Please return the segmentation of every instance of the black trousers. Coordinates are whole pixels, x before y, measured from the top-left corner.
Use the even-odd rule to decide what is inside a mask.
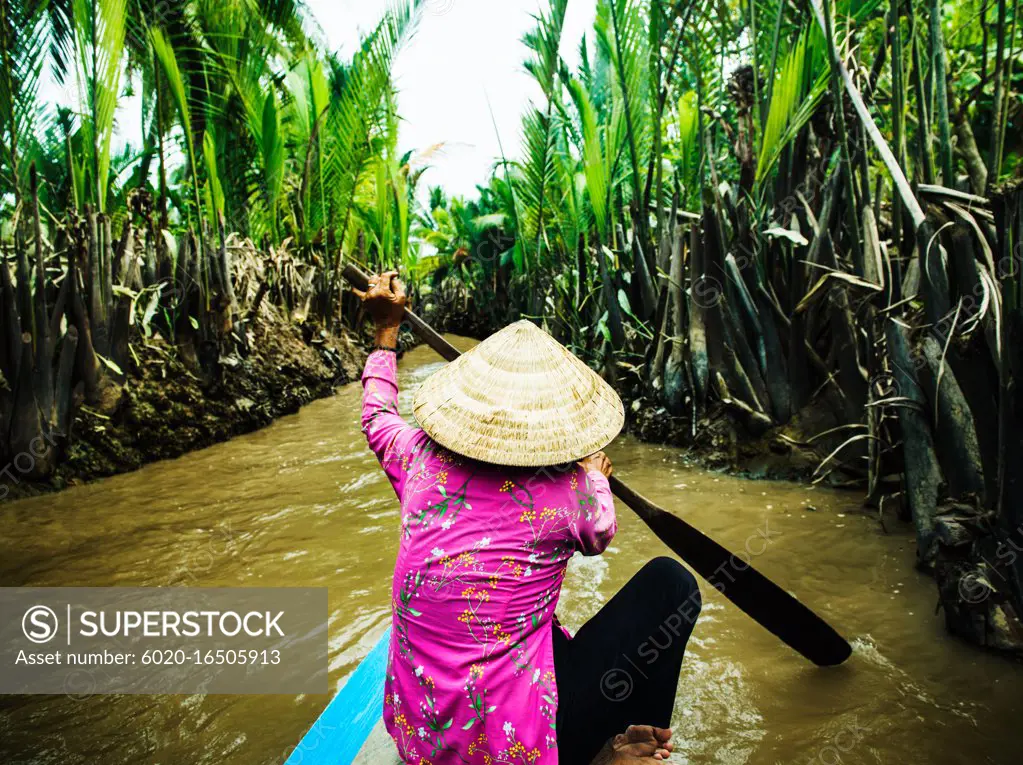
[[[648,563],[570,640],[555,626],[553,651],[559,700],[556,724],[560,764],[567,765],[588,765],[607,740],[633,723],[669,728],[685,648],[700,611],[701,599],[696,580],[686,568],[672,558],[659,557]]]

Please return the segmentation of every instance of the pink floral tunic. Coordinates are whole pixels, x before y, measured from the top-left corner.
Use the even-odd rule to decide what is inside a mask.
[[[401,503],[400,540],[392,587],[393,622],[384,701],[384,721],[403,761],[415,765],[492,765],[503,763],[554,765],[558,761],[555,722],[558,701],[552,651],[552,623],[568,559],[577,551],[591,556],[605,550],[617,528],[608,481],[598,472],[587,473],[577,465],[534,469],[505,468],[475,462],[447,451],[398,416],[395,354],[378,350],[369,356],[364,373],[363,428]]]

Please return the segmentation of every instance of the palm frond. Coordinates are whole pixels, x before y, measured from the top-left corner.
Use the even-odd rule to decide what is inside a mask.
[[[814,28],[806,27],[783,59],[776,80],[771,89],[772,97],[768,107],[768,116],[762,132],[756,176],[756,183],[761,183],[776,162],[785,146],[796,136],[813,114],[827,89],[828,71],[810,51],[811,36],[820,35]]]
[[[37,95],[41,72],[48,42],[48,27],[45,14],[46,0],[0,0],[0,193],[12,193],[18,198],[20,188],[27,178],[19,168],[19,143],[30,143],[38,108]]]
[[[215,212],[216,217],[212,222],[214,229],[223,218],[225,210],[225,201],[224,194],[217,165],[217,153],[216,142],[210,126],[206,128],[203,138],[203,148],[207,185],[207,190],[210,200],[210,210],[211,214]]]
[[[532,54],[525,62],[525,68],[535,79],[549,100],[553,98],[559,59],[559,50],[568,0],[552,0],[546,13],[542,12],[536,16],[536,26],[524,35],[523,42]]]
[[[189,103],[188,89],[182,76],[175,50],[162,29],[154,27],[150,31],[150,41],[155,55],[166,81],[179,117],[184,137],[193,186],[193,196],[197,215],[201,214],[199,195],[198,162]],[[202,226],[199,231],[202,237]]]
[[[688,91],[680,100],[678,110],[679,140],[679,178],[683,186],[687,207],[696,203],[699,199],[700,187],[700,165],[702,153],[699,138],[699,108],[696,92]]]
[[[534,244],[534,257],[538,262],[542,256],[546,234],[545,227],[552,215],[548,213],[560,191],[552,187],[558,178],[554,156],[556,137],[554,131],[556,122],[555,113],[558,109],[559,94],[556,88],[560,45],[568,0],[552,0],[547,12],[536,16],[537,25],[524,36],[523,41],[532,54],[525,64],[544,94],[547,103],[543,109],[531,105],[524,116],[522,129],[525,158],[522,164],[522,187],[520,195],[524,208],[523,231]]]
[[[74,0],[74,19],[78,53],[77,74],[82,101],[81,108],[82,127],[85,132],[84,146],[89,154],[90,183],[97,209],[105,212],[109,187],[111,145],[114,129],[114,121],[125,60],[123,54],[127,20],[127,0],[99,0],[93,3],[86,0]]]
[[[582,160],[589,200],[598,234],[603,241],[607,241],[608,225],[607,207],[608,197],[608,182],[607,169],[598,128],[596,113],[588,92],[581,80],[574,79],[569,82],[569,91],[580,117],[582,137]]]
[[[621,102],[625,123],[631,175],[630,184],[634,200],[641,198],[641,182],[640,169],[646,161],[652,136],[653,127],[651,123],[648,70],[650,57],[649,38],[644,26],[642,3],[638,0],[602,0],[598,5],[595,27],[600,45],[605,51],[615,74],[613,94]]]
[[[344,240],[352,214],[359,179],[374,154],[371,138],[379,127],[383,101],[391,89],[391,68],[398,51],[414,30],[424,0],[403,0],[392,6],[372,33],[363,42],[359,51],[347,66],[334,59],[330,62],[332,93],[323,128],[325,134],[321,142],[324,165],[324,183],[332,207],[341,217],[341,240]]]

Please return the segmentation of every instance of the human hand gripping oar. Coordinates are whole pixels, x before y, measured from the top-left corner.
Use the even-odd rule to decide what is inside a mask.
[[[842,663],[851,654],[851,646],[832,627],[805,605],[759,572],[744,558],[735,555],[679,517],[664,510],[633,490],[613,474],[608,481],[613,493],[637,514],[659,539],[725,596],[751,617],[799,653],[819,666],[830,666]],[[405,308],[405,318],[418,338],[449,362],[456,359],[461,353],[412,311]],[[370,279],[358,266],[349,262],[344,267],[342,274],[356,289],[366,290]]]

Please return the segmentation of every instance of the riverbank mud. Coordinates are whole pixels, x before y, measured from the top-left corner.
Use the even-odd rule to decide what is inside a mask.
[[[7,499],[34,495],[108,476],[133,471],[145,464],[174,457],[256,430],[316,399],[329,395],[338,387],[357,379],[367,354],[362,345],[347,334],[332,334],[310,324],[299,324],[265,314],[250,330],[247,350],[238,347],[202,364],[158,338],[132,343],[133,361],[115,397],[104,412],[80,405],[73,420],[68,447],[53,475],[45,481],[27,481],[12,462],[4,476]]]
[[[849,464],[844,454],[842,460],[827,457],[848,436],[843,436],[832,403],[824,397],[812,402],[786,425],[766,429],[744,421],[743,412],[721,402],[708,406],[706,415],[694,422],[690,417],[673,415],[641,392],[620,391],[626,403],[628,430],[644,441],[669,445],[684,450],[685,457],[696,465],[748,478],[800,481],[816,480],[835,487],[865,487],[865,474]]]

